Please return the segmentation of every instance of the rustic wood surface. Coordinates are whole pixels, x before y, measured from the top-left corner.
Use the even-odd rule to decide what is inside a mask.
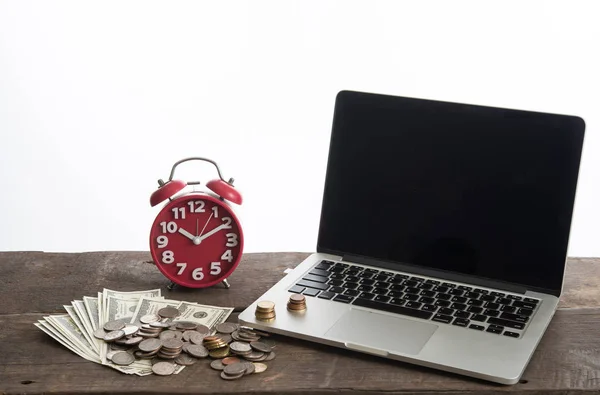
[[[574,258],[569,260],[563,297],[559,309],[526,370],[521,383],[511,386],[504,386],[456,375],[317,344],[279,336],[275,337],[277,358],[269,363],[267,372],[231,382],[220,379],[217,372],[210,369],[207,361],[188,367],[178,375],[166,377],[153,376],[143,377],[124,375],[113,370],[84,360],[66,349],[35,327],[33,323],[45,315],[64,312],[63,305],[87,295],[92,296],[103,288],[126,291],[160,287],[169,298],[232,307],[238,312],[242,310],[282,277],[285,268],[292,268],[308,255],[304,253],[275,253],[247,254],[230,280],[232,287],[228,290],[221,287],[199,290],[178,289],[166,291],[167,281],[151,262],[149,254],[141,252],[103,252],[72,254],[33,252],[0,252],[0,277],[2,281],[2,296],[0,306],[0,394],[43,393],[79,394],[84,393],[137,394],[165,393],[239,394],[244,393],[295,394],[331,394],[346,393],[381,394],[471,394],[475,393],[564,394],[600,393],[600,259]],[[238,319],[235,312],[229,321]]]

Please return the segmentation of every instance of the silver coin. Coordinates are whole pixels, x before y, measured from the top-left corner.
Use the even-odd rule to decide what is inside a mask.
[[[98,339],[103,340],[107,333],[103,328],[98,328],[98,329],[94,331],[93,335]]]
[[[104,330],[110,332],[119,330],[125,327],[125,323],[119,320],[114,320],[116,321],[110,321],[104,324],[103,327]]]
[[[213,369],[218,370],[223,370],[225,367],[225,365],[223,365],[222,360],[218,359],[216,359],[210,363],[210,367]]]
[[[230,343],[232,340],[232,336],[231,336],[227,334],[221,334],[220,337],[224,343]]]
[[[134,352],[134,356],[141,358],[146,358],[148,359],[154,357],[157,353],[158,355],[159,350],[155,350],[157,351],[148,352],[136,351]]]
[[[238,342],[236,341],[237,342],[232,342],[230,345],[230,349],[235,352],[238,353],[242,353],[249,352],[252,350],[250,345],[247,343]]]
[[[250,361],[256,361],[261,360],[264,358],[266,358],[267,354],[262,352],[256,351],[252,351],[251,353],[244,355],[244,359],[245,358]]]
[[[116,330],[114,331],[108,332],[104,338],[105,341],[107,342],[111,342],[119,339],[125,336],[125,335],[124,331],[120,330]]]
[[[229,334],[235,331],[236,329],[235,325],[231,323],[221,323],[216,326],[216,330],[220,333]]]
[[[126,366],[131,364],[135,361],[135,357],[129,353],[122,351],[121,351],[114,354],[111,359],[113,363],[117,364],[118,365]]]
[[[161,320],[161,319],[158,315],[154,314],[149,314],[143,316],[139,319],[141,323],[145,324],[149,324],[152,322],[156,322]]]
[[[222,371],[220,375],[221,377],[222,378],[226,380],[235,380],[240,378],[245,374],[243,373],[236,375],[229,375],[224,372],[226,371]]]
[[[182,340],[188,342],[190,342],[190,336],[192,336],[192,334],[197,335],[199,335],[199,333],[194,330],[187,330],[183,332]]]
[[[149,323],[149,326],[152,328],[168,328],[171,326],[170,324],[165,322],[156,321],[154,322]]]
[[[137,333],[140,328],[137,326],[128,324],[128,325],[121,329],[125,332],[125,336],[130,336],[136,333]]]
[[[158,362],[152,366],[152,370],[155,374],[164,376],[173,374],[175,371],[175,366],[173,363],[167,362]]]
[[[124,352],[121,350],[111,350],[106,353],[106,358],[109,360],[111,360],[113,355],[114,355],[119,352]]]
[[[196,331],[207,336],[211,333],[211,331],[207,326],[199,324],[196,329]]]
[[[175,324],[176,328],[182,330],[194,330],[197,328],[198,324],[188,321],[176,321]]]
[[[150,352],[157,351],[162,347],[162,341],[158,339],[146,339],[139,343],[138,347],[142,352],[146,353]]]
[[[123,338],[115,341],[115,343],[125,345],[134,345],[138,344],[144,340],[144,338],[140,336],[135,336],[133,337],[127,338]]]
[[[242,374],[246,371],[246,367],[244,363],[239,362],[229,365],[225,366],[224,371],[227,375],[233,376],[237,375]]]
[[[167,330],[162,332],[161,332],[159,336],[161,340],[174,339],[182,340],[183,335],[181,332],[174,330]]]
[[[175,358],[175,362],[179,365],[185,366],[189,366],[194,364],[199,360],[186,354],[180,354]]]
[[[202,344],[203,340],[205,336],[202,334],[198,332],[193,332],[193,333],[189,335],[189,338],[192,343],[197,344]]]
[[[267,365],[262,363],[253,363],[253,364],[255,367],[255,373],[261,373],[267,370]]]
[[[203,346],[201,345],[197,345],[193,344],[187,347],[187,353],[194,357],[199,358],[204,358],[208,356],[209,354],[208,350]]]
[[[169,354],[165,354],[161,351],[160,350],[157,354],[157,357],[162,359],[173,360],[179,356],[180,354],[173,355]]]
[[[140,331],[136,334],[145,338],[155,338],[159,337],[159,333],[150,333],[142,331]]]
[[[169,306],[159,309],[157,312],[158,315],[163,318],[172,318],[176,317],[180,315],[180,313],[178,309],[174,307]]]
[[[253,363],[249,362],[244,362],[244,363],[246,366],[246,370],[244,373],[244,375],[248,375],[254,373],[255,371],[255,367]]]
[[[121,345],[114,342],[110,343],[110,349],[113,350],[120,351],[124,351],[129,350],[130,347],[128,347],[125,345]]]
[[[265,359],[265,361],[270,361],[274,359],[275,359],[276,355],[275,352],[271,351],[267,356]]]
[[[183,347],[183,343],[181,340],[173,338],[170,338],[166,339],[162,339],[162,343],[164,348],[171,349],[180,349]]]
[[[268,353],[271,352],[272,349],[267,344],[260,342],[251,342],[250,345],[254,350],[259,351],[264,353]]]

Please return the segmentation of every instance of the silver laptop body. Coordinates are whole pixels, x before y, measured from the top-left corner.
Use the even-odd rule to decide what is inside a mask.
[[[556,310],[561,292],[584,129],[583,121],[578,117],[528,112],[344,91],[337,98],[317,250],[240,314],[239,323],[261,330],[505,384],[518,382]],[[414,171],[417,176],[403,177],[401,184],[387,183],[399,171],[392,159],[374,158],[367,140],[380,138],[372,131],[381,128],[384,136],[420,133],[404,140],[397,150],[422,150],[410,163],[430,154],[442,144],[452,151],[454,142],[450,135],[425,137],[428,122],[434,128],[457,134],[457,160],[449,154],[442,166],[431,173],[420,169],[446,153],[425,159]],[[474,169],[470,178],[461,178],[474,163],[482,162],[482,172],[488,171],[507,155],[520,166],[507,178],[510,188],[494,190],[496,183],[485,181]],[[357,178],[356,194],[366,194],[346,209],[341,196],[348,196],[351,186],[343,181],[349,171],[361,172],[358,163],[354,168],[354,157],[366,164],[372,161],[379,163]],[[255,318],[256,303],[267,300],[275,303],[276,318],[268,323]],[[285,308],[292,294],[305,294],[307,309],[303,312],[292,312]],[[443,199],[413,192],[416,184],[433,191],[438,187]],[[507,124],[490,128],[487,143],[480,143],[479,136],[465,130],[474,130],[485,137],[487,123],[501,124],[506,120]],[[483,156],[470,163],[466,155],[479,155],[479,143],[487,158],[497,156],[486,165]],[[394,147],[381,148],[382,140],[373,145],[383,157],[397,151]],[[369,139],[355,137],[361,144],[345,146],[353,138],[346,133],[369,134]],[[506,166],[499,166],[495,174],[487,174],[501,184]],[[377,169],[385,174],[371,186],[367,176]],[[514,134],[502,134],[504,129],[514,130],[523,124],[522,132],[513,142]],[[548,196],[547,203],[534,205],[538,192]],[[397,196],[383,196],[385,188],[397,189]],[[435,203],[425,212],[423,200]],[[468,165],[459,172],[445,168]],[[476,142],[468,150],[462,140]],[[381,165],[388,162],[393,171],[385,170]],[[367,211],[356,214],[357,205]],[[547,163],[556,163],[556,168],[548,169]],[[468,122],[474,122],[477,127],[469,129]],[[391,197],[398,200],[385,206]],[[512,200],[513,193],[523,194]],[[503,262],[512,258],[514,265]],[[533,138],[523,136],[531,132]]]

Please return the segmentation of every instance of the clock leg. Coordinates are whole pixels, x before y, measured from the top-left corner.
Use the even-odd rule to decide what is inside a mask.
[[[226,280],[228,279],[224,279],[222,282],[222,283],[225,287],[225,288],[229,289],[230,287],[230,285],[228,281]]]
[[[170,282],[170,283],[167,287],[167,288],[169,291],[173,290],[174,286],[175,288],[176,283],[172,282]]]

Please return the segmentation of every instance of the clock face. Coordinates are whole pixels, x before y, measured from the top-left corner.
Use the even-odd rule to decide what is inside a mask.
[[[225,203],[214,197],[202,194],[191,194],[174,199],[163,208],[153,223],[150,235],[150,250],[155,263],[164,275],[175,283],[193,288],[207,287],[216,284],[226,278],[233,272],[240,260],[243,248],[243,234],[237,218],[233,212]]]

